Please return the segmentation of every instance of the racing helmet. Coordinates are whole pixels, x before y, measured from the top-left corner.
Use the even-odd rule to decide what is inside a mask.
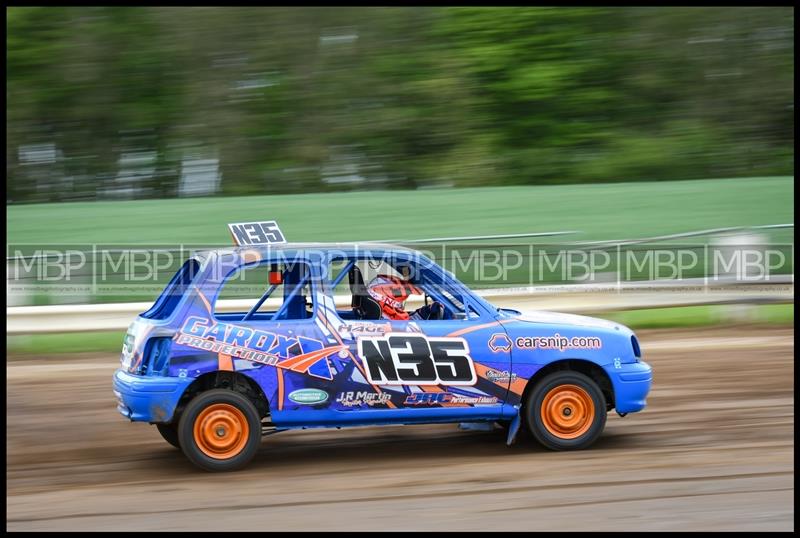
[[[379,274],[367,285],[367,290],[370,296],[378,303],[385,318],[396,320],[405,320],[409,319],[409,314],[405,311],[404,306],[406,299],[412,294],[422,295],[422,292],[408,281],[402,278],[383,274]]]

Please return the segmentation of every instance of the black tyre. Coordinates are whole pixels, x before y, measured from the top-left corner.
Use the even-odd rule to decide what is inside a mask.
[[[549,374],[537,383],[528,397],[525,407],[525,417],[528,428],[535,439],[544,446],[553,450],[574,450],[587,448],[596,441],[603,431],[607,418],[605,397],[596,383],[589,377],[579,372],[566,370]]]
[[[180,449],[180,445],[177,428],[177,423],[172,423],[166,424],[160,423],[156,425],[157,429],[163,438],[165,440],[171,445],[176,448]]]
[[[259,448],[261,440],[261,421],[257,410],[253,403],[240,393],[225,389],[214,389],[200,394],[190,401],[180,419],[178,428],[179,442],[182,450],[189,460],[202,469],[215,472],[236,470],[243,467],[252,460]]]

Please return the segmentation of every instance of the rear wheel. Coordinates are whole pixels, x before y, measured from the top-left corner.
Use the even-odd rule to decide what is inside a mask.
[[[180,444],[178,436],[177,423],[172,423],[166,424],[160,423],[155,425],[163,438],[171,445],[179,449],[180,449]]]
[[[566,370],[552,373],[540,380],[533,389],[526,403],[526,423],[533,436],[544,446],[553,450],[570,450],[587,448],[597,440],[603,431],[607,417],[605,399],[601,390],[591,378],[579,372]]]
[[[261,421],[257,410],[253,403],[240,393],[224,389],[215,389],[201,393],[189,402],[181,417],[178,428],[180,446],[187,458],[196,465],[208,471],[231,471],[241,468],[251,461],[260,446],[261,438]]]

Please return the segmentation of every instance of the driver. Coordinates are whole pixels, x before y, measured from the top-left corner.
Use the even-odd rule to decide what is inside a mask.
[[[375,300],[380,306],[384,319],[399,320],[439,320],[443,318],[444,307],[440,302],[436,301],[429,305],[424,306],[410,313],[406,312],[404,308],[405,302],[410,294],[423,295],[422,291],[407,280],[398,277],[380,274],[367,285],[367,290],[371,298]]]

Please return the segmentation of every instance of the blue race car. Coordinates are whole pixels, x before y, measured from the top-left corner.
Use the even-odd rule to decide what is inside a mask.
[[[618,324],[588,317],[542,312],[526,313],[492,306],[427,257],[413,250],[383,244],[288,244],[274,222],[230,225],[237,247],[195,253],[174,276],[154,305],[130,324],[113,384],[120,414],[131,420],[153,423],[166,441],[181,449],[190,461],[208,471],[230,471],[246,465],[258,450],[263,435],[300,428],[439,423],[501,424],[507,427],[509,445],[523,426],[544,446],[555,450],[586,449],[601,435],[610,409],[622,415],[644,409],[652,378],[651,367],[641,360],[640,344],[631,330]],[[415,296],[420,308],[408,314],[401,308]],[[378,278],[381,286],[368,285]]]

